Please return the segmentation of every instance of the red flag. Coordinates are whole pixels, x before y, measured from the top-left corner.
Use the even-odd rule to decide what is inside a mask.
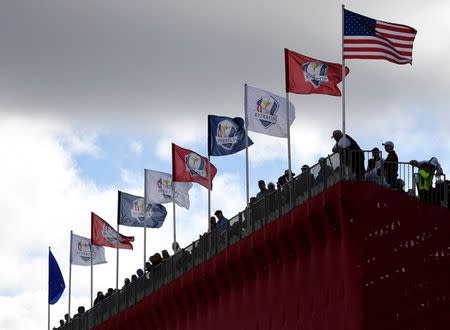
[[[285,61],[286,83],[286,91],[299,94],[326,94],[336,96],[341,96],[341,92],[337,86],[337,85],[342,79],[342,65],[335,63],[325,62],[296,53],[285,48]],[[346,67],[346,76],[349,72],[348,66]]]
[[[172,166],[173,182],[195,182],[200,184],[206,188],[208,188],[208,179],[209,163],[207,158],[201,156],[190,150],[182,148],[172,143]],[[217,172],[216,167],[211,163],[211,191],[212,189],[212,181]]]
[[[91,241],[93,245],[102,246],[125,249],[133,249],[132,243],[135,237],[125,236],[119,233],[104,220],[97,215],[91,211]]]

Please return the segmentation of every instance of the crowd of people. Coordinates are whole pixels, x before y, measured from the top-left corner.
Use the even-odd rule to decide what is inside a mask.
[[[334,130],[331,137],[336,141],[331,150],[339,155],[339,165],[334,169],[329,159],[321,157],[318,161],[319,166],[318,172],[313,175],[310,166],[306,164],[301,167],[301,174],[296,178],[295,187],[297,194],[304,192],[312,186],[325,183],[327,179],[334,177],[337,172],[349,169],[347,175],[351,178],[360,181],[369,181],[405,193],[405,179],[399,177],[399,161],[393,141],[387,141],[382,144],[387,155],[386,159],[382,159],[382,153],[378,147],[374,147],[371,151],[372,158],[368,159],[366,168],[365,161],[365,153],[351,136],[339,130]],[[412,160],[407,163],[418,169],[412,183],[417,189],[419,198],[424,201],[439,204],[449,192],[450,181],[443,179],[444,174],[441,165],[436,157],[432,157],[422,161]],[[250,198],[250,205],[252,205],[277,189],[282,190],[289,181],[289,170],[285,170],[284,174],[278,178],[276,189],[273,182],[266,184],[264,180],[258,180],[259,191],[256,196]],[[293,178],[296,173],[291,173]]]
[[[334,130],[332,136],[336,143],[331,150],[339,155],[339,163],[335,169],[328,163],[330,159],[321,157],[318,161],[319,167],[315,176],[311,171],[311,167],[305,163],[301,168],[301,174],[296,178],[295,189],[297,195],[304,193],[315,185],[324,184],[328,178],[332,178],[338,172],[345,168],[349,170],[351,178],[361,181],[368,181],[405,193],[405,181],[398,176],[399,162],[393,141],[387,141],[382,144],[387,155],[386,159],[382,159],[382,153],[378,147],[374,147],[371,151],[372,158],[368,159],[366,168],[365,163],[365,153],[353,138],[339,130]],[[417,168],[417,173],[413,184],[417,187],[419,198],[424,201],[432,203],[440,203],[445,191],[449,194],[450,182],[442,180],[443,172],[441,165],[436,157],[421,161],[412,160],[408,163]],[[285,170],[284,174],[277,179],[276,186],[272,181],[266,185],[265,180],[258,180],[259,191],[256,196],[250,198],[250,208],[259,201],[278,190],[286,192],[281,197],[286,200],[289,198],[289,189],[284,189],[295,174]],[[154,268],[167,261],[171,257],[166,249],[160,253],[153,254],[145,264],[145,269],[139,269],[130,278],[126,278],[122,289],[135,282],[141,277],[151,273]],[[209,220],[209,231],[215,231],[216,235],[211,236],[214,240],[225,230],[229,229],[229,221],[223,214],[221,210],[217,210]],[[94,302],[94,306],[118,291],[110,287],[105,294],[101,291],[97,292],[97,296]],[[171,246],[175,254],[180,253],[182,262],[184,254],[190,254],[175,243]],[[71,320],[68,314],[64,315],[64,320],[60,320],[60,327]],[[77,313],[72,317],[75,318],[85,312],[85,308],[80,306]]]

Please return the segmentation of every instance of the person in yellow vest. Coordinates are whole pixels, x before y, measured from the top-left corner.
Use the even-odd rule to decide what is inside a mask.
[[[435,190],[432,186],[433,184],[433,179],[435,174],[439,176],[443,175],[443,171],[441,165],[436,157],[432,157],[429,161],[423,161],[411,160],[410,163],[412,165],[418,167],[417,180],[417,186],[420,200],[432,203],[436,203],[438,202]]]

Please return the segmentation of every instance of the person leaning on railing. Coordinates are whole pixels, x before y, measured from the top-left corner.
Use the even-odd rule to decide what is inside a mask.
[[[352,137],[347,134],[344,136],[341,130],[336,130],[332,132],[332,137],[337,142],[332,149],[333,152],[337,152],[341,154],[341,163],[343,167],[350,166],[352,171],[355,175],[357,180],[363,180],[365,172],[364,165],[364,154],[361,149],[357,143]]]
[[[424,161],[411,160],[410,164],[418,168],[417,179],[417,186],[420,200],[433,203],[437,203],[438,201],[436,194],[436,190],[432,187],[434,175],[440,176],[443,175],[443,171],[441,165],[436,157],[432,157],[429,161],[424,160]]]
[[[391,141],[387,141],[381,145],[385,146],[385,150],[388,154],[384,163],[384,167],[386,180],[390,187],[395,189],[397,188],[398,168],[398,157],[394,149],[394,143]]]

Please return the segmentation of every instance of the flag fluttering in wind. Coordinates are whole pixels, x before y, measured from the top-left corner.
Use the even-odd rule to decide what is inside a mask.
[[[246,126],[248,130],[272,136],[285,138],[288,136],[287,119],[286,98],[274,94],[264,90],[249,86],[247,86],[246,101],[246,105],[245,109],[246,115]],[[289,122],[291,126],[295,118],[295,106],[289,101]]]
[[[340,64],[327,62],[319,60],[296,53],[285,48],[286,84],[286,91],[299,94],[326,94],[336,96],[341,96],[341,92],[337,85],[342,79],[342,65]],[[346,66],[346,76],[349,72],[349,70]]]
[[[133,249],[131,242],[134,242],[134,237],[129,236],[125,236],[119,233],[111,226],[107,222],[97,215],[91,211],[91,241],[93,245],[103,246],[122,249]]]
[[[172,143],[172,159],[173,181],[176,182],[194,182],[198,183],[208,189],[208,184],[209,168],[211,168],[211,191],[212,189],[212,181],[217,172],[216,168],[213,164],[209,165],[208,159],[199,155],[193,151],[178,146]]]
[[[92,245],[90,239],[85,237],[74,234],[72,234],[71,241],[71,264],[75,265],[86,266],[91,266],[91,254],[92,256],[92,265],[102,264],[107,263],[105,256],[105,251],[103,246]]]
[[[233,154],[245,149],[246,145],[245,138],[246,135],[244,125],[244,119],[237,117],[233,118],[222,116],[208,115],[208,152],[210,156],[223,156]],[[248,137],[248,146],[252,145],[253,141]]]
[[[59,266],[55,258],[49,249],[49,282],[48,303],[53,305],[59,300],[65,289],[65,283]]]
[[[175,203],[182,207],[189,209],[190,205],[189,195],[189,191],[192,187],[192,183],[186,182],[172,182],[172,175],[167,173],[145,169],[145,199],[147,204],[162,204],[172,202],[173,189],[172,184],[174,185],[175,193]]]
[[[398,64],[412,63],[412,57],[413,43],[417,32],[414,28],[404,25],[386,22],[373,19],[344,9],[344,58],[349,59],[383,59]]]
[[[144,198],[119,191],[119,216],[118,220],[120,225],[135,227],[142,227],[146,224],[147,228],[160,228],[164,222],[167,215],[167,210],[163,205],[155,203],[151,204],[145,204]]]

